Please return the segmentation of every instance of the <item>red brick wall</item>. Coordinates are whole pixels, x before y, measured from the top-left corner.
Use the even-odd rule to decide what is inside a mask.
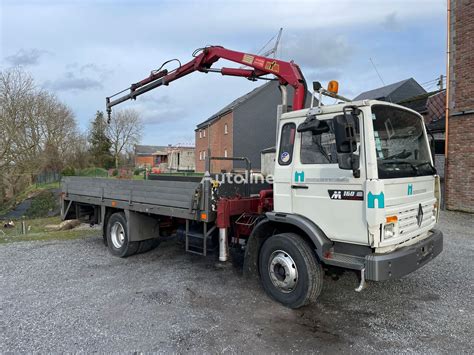
[[[201,139],[199,129],[195,133],[195,143],[196,149],[195,153],[196,165],[196,172],[205,172],[205,160],[200,160],[202,152],[206,152],[206,156],[209,142],[212,156],[225,156],[225,150],[227,150],[227,157],[233,157],[233,116],[231,112],[221,117],[209,127],[201,130]],[[211,161],[211,172],[219,172],[223,170],[230,171],[233,165],[231,161]],[[225,126],[227,123],[227,134],[225,134]],[[205,138],[204,135],[204,130],[205,132]]]
[[[136,156],[135,159],[135,166],[145,166],[152,167],[154,164],[153,156]]]
[[[451,53],[450,57],[449,100],[450,115],[448,122],[448,138],[446,172],[446,205],[448,209],[465,211],[474,213],[474,113],[458,115],[456,113],[474,110],[474,0],[451,0],[451,22],[450,37]]]

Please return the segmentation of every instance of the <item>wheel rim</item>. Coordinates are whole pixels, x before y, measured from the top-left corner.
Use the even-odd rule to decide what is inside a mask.
[[[295,288],[297,284],[298,280],[298,272],[296,264],[290,255],[286,252],[281,250],[277,250],[272,253],[269,260],[268,269],[271,281],[275,287],[279,289],[282,292],[287,293],[292,292]]]
[[[119,222],[115,222],[111,229],[111,239],[112,243],[115,248],[120,249],[122,246],[124,242],[125,238],[125,232],[123,227],[121,223]]]

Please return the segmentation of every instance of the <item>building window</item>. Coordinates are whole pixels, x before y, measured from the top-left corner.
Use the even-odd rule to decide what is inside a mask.
[[[227,123],[225,123],[224,128],[224,134],[228,134],[228,127]]]
[[[206,158],[206,151],[203,151],[203,160],[207,159]]]
[[[202,151],[200,151],[199,154],[199,160],[202,161]]]
[[[227,153],[227,149],[224,149],[224,157],[228,157]]]
[[[199,134],[199,138],[202,138],[202,132],[200,129]]]
[[[205,139],[206,135],[206,130],[204,130],[203,132],[203,136]]]

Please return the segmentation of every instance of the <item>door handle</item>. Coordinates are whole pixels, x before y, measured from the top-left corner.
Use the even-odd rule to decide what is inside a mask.
[[[310,188],[306,185],[292,185],[291,188],[294,189],[307,189]]]

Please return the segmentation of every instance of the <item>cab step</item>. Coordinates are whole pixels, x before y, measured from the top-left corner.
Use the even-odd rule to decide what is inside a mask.
[[[322,259],[326,264],[340,267],[345,268],[357,270],[362,270],[365,266],[365,258],[356,256],[339,253],[332,253]]]

